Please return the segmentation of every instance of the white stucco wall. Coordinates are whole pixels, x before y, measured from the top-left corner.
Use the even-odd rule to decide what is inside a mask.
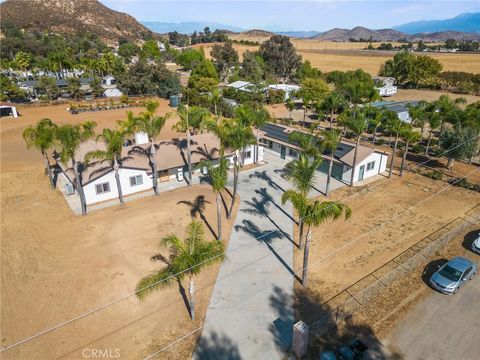
[[[359,181],[360,169],[363,165],[365,170],[363,179],[366,179],[372,176],[374,176],[386,170],[386,165],[388,158],[388,156],[378,152],[375,152],[369,156],[369,157],[358,164],[355,169],[354,183]],[[350,182],[351,176],[351,169],[344,166],[345,170],[341,179],[347,182]],[[373,161],[375,162],[373,169],[367,170],[367,164]]]
[[[266,151],[280,157],[281,153],[281,145],[278,143],[273,142],[272,147],[273,148],[268,148],[268,144],[264,143],[263,143],[265,151]],[[298,156],[298,150],[289,147],[285,145],[284,145],[286,149],[286,154],[285,159],[290,161],[296,159]],[[296,155],[291,154],[291,151],[294,151]]]

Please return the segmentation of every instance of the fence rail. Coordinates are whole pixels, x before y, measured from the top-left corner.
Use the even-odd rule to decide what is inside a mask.
[[[446,246],[449,242],[457,237],[468,229],[480,223],[480,204],[466,212],[464,216],[458,218],[424,238],[403,252],[387,263],[372,272],[330,299],[324,303],[330,310],[327,311],[317,320],[310,325],[310,334],[319,336],[327,332],[338,323],[345,320],[351,316],[353,312],[367,303],[376,295],[382,291],[394,282],[402,278],[415,269],[429,262],[431,258]]]

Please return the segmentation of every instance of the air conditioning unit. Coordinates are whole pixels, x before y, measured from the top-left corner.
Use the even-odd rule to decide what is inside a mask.
[[[75,192],[74,186],[71,184],[69,183],[65,185],[65,194],[68,195],[73,195]]]

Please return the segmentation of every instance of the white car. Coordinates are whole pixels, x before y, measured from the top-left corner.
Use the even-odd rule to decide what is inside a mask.
[[[177,180],[178,182],[182,182],[184,179],[183,168],[178,168],[177,171],[177,176],[176,174]]]
[[[473,251],[478,254],[480,254],[480,232],[479,232],[476,239],[473,241],[472,246],[472,251]]]

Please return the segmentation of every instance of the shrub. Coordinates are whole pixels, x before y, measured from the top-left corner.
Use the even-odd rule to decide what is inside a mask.
[[[480,192],[480,184],[476,184],[468,182],[465,178],[459,179],[453,178],[455,179],[450,180],[449,183],[455,186],[461,187],[466,189],[471,190],[478,192]]]
[[[422,174],[425,176],[435,180],[442,180],[443,178],[443,174],[442,172],[437,170],[435,170]]]

